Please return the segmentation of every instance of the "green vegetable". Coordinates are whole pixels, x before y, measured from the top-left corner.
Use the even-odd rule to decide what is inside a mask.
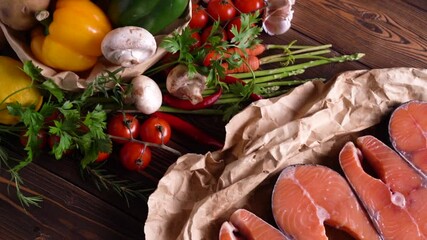
[[[110,6],[110,9],[117,8],[113,10],[110,10],[110,17],[114,23],[117,18],[117,23],[123,26],[130,25],[144,28],[154,35],[159,33],[179,18],[186,10],[189,4],[189,0],[131,0],[125,1],[113,0]],[[151,8],[148,12],[145,8]],[[141,9],[145,7],[144,11]],[[151,6],[155,4],[155,6]]]
[[[134,25],[142,18],[150,14],[153,10],[156,5],[160,5],[161,0],[111,0],[109,6],[108,11],[108,15],[112,23],[115,27],[130,26]]]

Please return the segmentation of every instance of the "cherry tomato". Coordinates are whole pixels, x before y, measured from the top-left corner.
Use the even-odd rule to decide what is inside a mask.
[[[148,166],[151,161],[151,150],[143,144],[135,142],[127,142],[127,143],[123,145],[120,151],[119,158],[123,166],[127,169],[131,171],[139,171],[144,169]]]
[[[234,0],[234,4],[235,6],[239,11],[243,13],[247,13],[254,12],[254,11],[262,9],[265,5],[264,0]]]
[[[135,138],[137,138],[139,133],[139,122],[137,118],[133,115],[131,114],[124,114],[120,113],[112,116],[110,120],[108,121],[107,126],[107,133],[113,136],[130,139]],[[125,140],[112,138],[112,141],[119,144],[123,144],[129,141]]]
[[[207,67],[211,66],[211,61],[215,61],[215,60],[219,59],[220,55],[216,52],[215,51],[211,51],[207,53],[203,61],[203,65]]]
[[[50,148],[51,149],[53,149],[55,145],[56,143],[57,145],[60,141],[60,137],[56,135],[49,135],[47,141]],[[63,155],[69,155],[74,151],[71,149],[69,149],[64,152],[63,151]]]
[[[228,23],[226,29],[227,29],[226,32],[228,40],[231,40],[234,36],[234,35],[231,31],[234,25],[236,27],[238,31],[240,31],[241,25],[241,18],[239,17],[235,17]]]
[[[45,130],[42,129],[38,132],[37,137],[37,141],[39,148],[40,149],[41,149],[45,147],[47,143],[47,138],[48,138],[47,134]],[[28,141],[28,136],[25,136],[25,132],[22,132],[19,139],[21,144],[25,147],[27,145]]]
[[[189,23],[189,27],[193,29],[200,29],[204,28],[207,24],[209,19],[208,15],[204,8],[197,4],[192,4],[192,17]]]
[[[229,20],[236,16],[236,10],[234,5],[231,0],[210,0],[207,7],[207,12],[212,16],[214,20],[219,20],[222,22],[228,21]]]
[[[48,126],[54,126],[54,120],[59,120],[63,119],[63,115],[62,114],[59,110],[55,109],[51,114],[44,119],[44,123]]]
[[[98,155],[97,160],[96,158],[95,162],[102,162],[109,158],[110,154],[105,152],[99,152]]]
[[[194,32],[191,34],[192,38],[193,38],[197,41],[191,46],[193,49],[201,46],[201,36],[199,32]]]
[[[201,36],[201,43],[206,43],[206,42],[210,35],[213,27],[212,25],[203,29]],[[217,30],[212,36],[220,36],[223,41],[225,41],[227,40],[227,36],[226,33],[223,28],[219,27]]]
[[[141,124],[140,131],[140,139],[144,141],[159,144],[165,144],[170,141],[171,133],[171,128],[168,122],[163,119],[156,117],[150,117]]]

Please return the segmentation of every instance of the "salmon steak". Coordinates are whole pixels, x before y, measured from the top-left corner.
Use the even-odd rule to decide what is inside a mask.
[[[389,134],[391,142],[396,151],[398,151],[402,156],[404,158],[425,174],[427,174],[427,102],[413,100],[399,106],[399,107],[394,110],[390,118],[389,125]]]
[[[352,142],[346,143],[339,155],[339,162],[344,173],[348,181],[360,199],[375,226],[383,239],[409,239],[413,240],[422,239],[427,239],[427,195],[425,178],[418,172],[396,152],[378,139],[372,136],[364,136],[357,139],[357,146]],[[378,176],[374,177],[367,173],[361,163],[364,159]]]
[[[345,178],[335,171],[325,166],[308,164],[306,165],[292,165],[287,167],[282,171],[275,184],[272,195],[272,209],[274,218],[278,226],[289,238],[301,240],[319,240],[328,239],[326,232],[325,224],[336,228],[346,232],[350,235],[357,239],[367,239],[372,240],[380,238],[364,208],[359,202]]]
[[[220,230],[220,240],[234,239],[239,240],[239,239],[252,240],[261,240],[265,239],[272,240],[286,240],[288,239],[282,232],[265,221],[253,213],[245,209],[237,209],[230,217],[229,222],[224,222]],[[229,236],[236,237],[231,239]]]
[[[226,221],[221,225],[219,233],[219,240],[245,240],[236,227],[229,222],[227,221]]]

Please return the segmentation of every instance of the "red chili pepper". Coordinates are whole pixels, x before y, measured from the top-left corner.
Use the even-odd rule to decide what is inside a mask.
[[[173,107],[186,110],[194,110],[206,108],[210,107],[221,97],[222,93],[222,89],[220,87],[219,90],[213,94],[203,98],[202,102],[200,102],[196,104],[192,104],[191,101],[175,97],[169,94],[164,94],[163,97],[163,102],[168,105],[172,107]]]
[[[224,77],[226,78],[221,79],[221,81],[226,83],[229,84],[233,84],[240,83],[244,86],[246,83],[240,79],[232,76],[228,76],[228,75]],[[250,96],[250,98],[254,101],[256,101],[262,99],[262,96],[258,94],[252,93]]]
[[[187,135],[197,141],[203,144],[208,145],[222,149],[224,145],[225,144],[217,140],[190,123],[180,118],[170,114],[161,112],[154,112],[153,115],[165,120],[171,125],[172,129]]]

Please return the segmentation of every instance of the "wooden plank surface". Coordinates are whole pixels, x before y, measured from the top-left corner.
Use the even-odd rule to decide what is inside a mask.
[[[263,36],[264,42],[285,44],[295,40],[300,44],[320,45],[329,43],[333,44],[334,55],[361,52],[367,55],[358,62],[332,64],[311,69],[299,77],[304,78],[320,77],[329,79],[339,73],[347,70],[394,67],[427,67],[427,1],[423,0],[306,0],[297,0],[292,27],[286,34],[278,36]],[[8,174],[0,168],[0,239],[144,239],[143,226],[147,213],[147,206],[143,200],[130,199],[128,207],[125,201],[112,191],[98,191],[95,185],[81,177],[76,161],[69,159],[58,161],[43,156],[21,172],[27,191],[42,194],[44,198],[41,208],[33,207],[23,209],[15,198],[13,187],[8,188]],[[133,180],[142,182],[148,187],[155,187],[158,180],[176,159],[175,155],[159,151],[155,153],[155,161],[147,170],[147,175],[129,173],[122,170],[117,162],[112,161],[109,167],[116,170],[116,174]],[[224,123],[217,118],[198,116],[183,116],[219,139],[224,139]],[[172,146],[183,152],[204,153],[210,149],[180,134],[175,134],[172,140]]]

